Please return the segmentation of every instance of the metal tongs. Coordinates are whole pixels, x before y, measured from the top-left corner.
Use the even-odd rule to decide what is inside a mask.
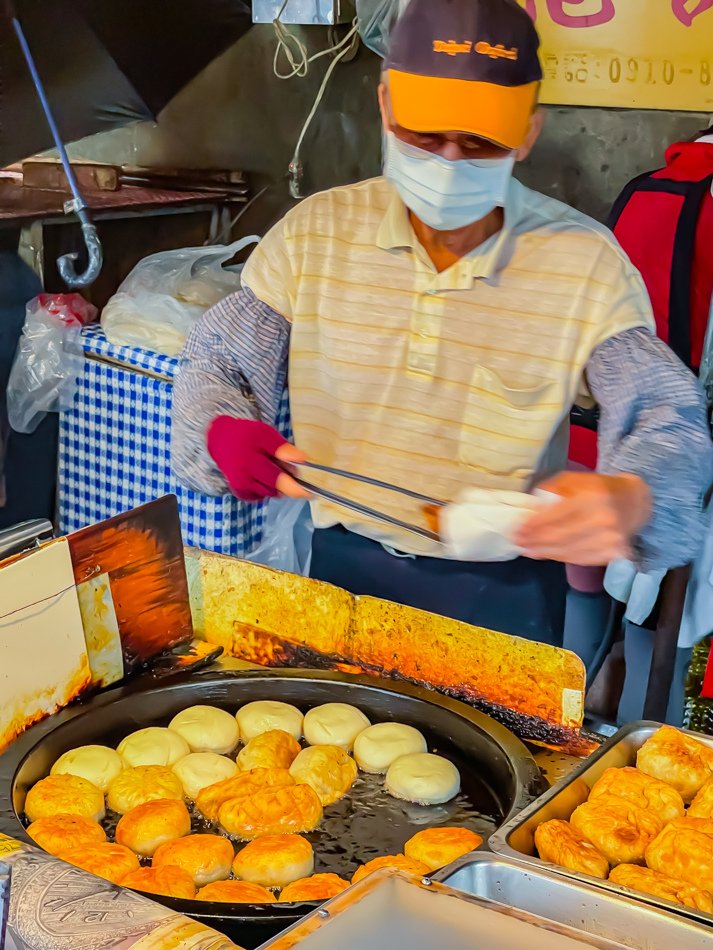
[[[288,472],[299,485],[315,496],[388,525],[402,529],[433,542],[443,544],[442,540],[436,532],[404,521],[313,484],[296,475],[292,470]],[[421,502],[426,506],[436,509],[446,507],[445,502],[380,480],[319,464],[310,462],[290,463],[290,469],[305,468],[390,491]]]

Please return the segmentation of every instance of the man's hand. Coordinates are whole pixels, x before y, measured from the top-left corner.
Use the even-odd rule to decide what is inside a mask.
[[[271,497],[282,495],[294,498],[308,498],[310,494],[285,472],[285,465],[305,461],[305,454],[289,443],[273,428],[259,421],[221,416],[214,420],[208,429],[207,444],[209,453],[225,477],[233,494],[244,501],[255,502]]]
[[[651,516],[651,493],[645,482],[636,475],[607,476],[591,473],[563,473],[540,485],[540,489],[561,496],[561,500],[536,512],[527,519],[514,539],[527,558],[552,560],[582,566],[603,566],[615,560],[632,557],[631,542]]]

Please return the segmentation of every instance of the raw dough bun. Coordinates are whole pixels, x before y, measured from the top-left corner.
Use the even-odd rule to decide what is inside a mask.
[[[357,765],[347,752],[336,746],[312,746],[301,751],[290,767],[290,773],[298,784],[305,784],[311,787],[319,797],[323,807],[333,804],[345,796],[358,776]]]
[[[354,874],[350,883],[355,884],[372,872],[384,868],[394,868],[416,876],[422,877],[430,873],[428,867],[420,861],[409,858],[404,855],[378,857],[359,867]]]
[[[76,848],[70,852],[63,854],[62,860],[97,876],[118,884],[130,873],[139,869],[139,861],[135,854],[128,848],[119,844],[105,842]]]
[[[218,816],[220,824],[228,834],[242,840],[251,840],[264,835],[297,834],[314,830],[322,819],[323,812],[320,799],[309,785],[293,785],[280,788],[266,788],[256,791],[252,795],[230,800],[220,807]]]
[[[164,867],[178,867],[190,875],[197,888],[222,880],[227,879],[230,875],[234,852],[232,844],[224,837],[213,834],[193,834],[161,845],[154,854],[152,864],[153,868]]]
[[[238,773],[238,767],[234,761],[224,756],[209,752],[190,753],[174,765],[172,770],[182,784],[184,795],[191,800],[195,800],[200,792],[207,787],[234,776]]]
[[[348,752],[352,750],[357,736],[370,726],[370,721],[359,709],[351,705],[342,703],[329,703],[311,709],[304,718],[304,735],[306,742],[310,745],[330,745],[337,746]]]
[[[312,874],[314,867],[314,854],[312,846],[305,838],[297,835],[280,834],[263,836],[248,844],[237,854],[233,863],[233,870],[236,876],[242,880],[268,887],[282,887]]]
[[[286,886],[281,892],[279,899],[280,903],[292,902],[319,901],[331,899],[341,893],[349,887],[349,883],[333,873],[321,873],[300,879]]]
[[[196,891],[192,878],[184,871],[177,867],[142,867],[137,871],[133,871],[121,880],[121,886],[146,893],[182,899],[194,899]]]
[[[66,814],[79,815],[99,823],[105,816],[104,796],[100,789],[84,778],[66,774],[45,777],[35,784],[26,795],[25,812],[31,823],[41,818]]]
[[[237,765],[242,770],[248,770],[258,768],[289,768],[301,749],[299,742],[290,734],[282,730],[271,730],[261,734],[250,740],[237,756]]]
[[[162,766],[139,766],[135,768],[128,768],[121,772],[110,784],[107,795],[107,806],[116,813],[123,814],[140,805],[150,801],[165,799],[182,800],[184,796],[181,781],[170,768]]]
[[[196,798],[196,806],[203,816],[212,821],[216,821],[221,806],[228,802],[244,797],[249,797],[264,788],[278,788],[295,785],[294,780],[287,769],[255,769],[247,772],[240,772],[231,778],[218,782],[203,789]]]
[[[116,842],[127,847],[140,856],[149,857],[164,843],[189,834],[191,825],[190,816],[184,802],[174,800],[157,800],[140,805],[125,814],[119,821],[116,828],[115,837]]]
[[[108,747],[99,745],[86,745],[66,752],[56,761],[51,770],[51,775],[64,774],[69,774],[81,777],[91,782],[106,794],[110,782],[124,769],[124,764],[119,754],[114,750]]]
[[[41,818],[31,824],[27,829],[28,834],[38,846],[50,854],[57,855],[81,846],[105,842],[106,836],[104,829],[95,821],[76,815],[61,814],[51,817]]]
[[[265,888],[258,885],[236,880],[228,880],[210,884],[201,889],[196,896],[197,900],[216,902],[257,904],[275,902],[275,896]]]
[[[156,727],[149,727],[132,733],[119,744],[117,751],[127,767],[146,766],[150,765],[171,766],[184,757],[191,751],[186,741],[177,733],[166,728]]]
[[[395,723],[387,722],[370,726],[357,736],[354,746],[354,756],[359,767],[364,771],[371,773],[385,773],[396,759],[402,756],[417,753],[425,753],[427,749],[426,740],[420,732],[411,726]]]
[[[236,716],[242,739],[247,742],[259,735],[272,730],[281,730],[290,734],[294,739],[299,740],[303,733],[303,715],[295,706],[277,701],[257,701],[250,703],[238,710]]]
[[[406,857],[422,862],[431,871],[444,867],[462,856],[471,852],[481,845],[483,841],[482,837],[466,828],[454,827],[435,827],[418,832],[407,841],[404,847]]]
[[[222,755],[231,752],[239,742],[239,728],[234,716],[222,709],[206,705],[197,705],[181,711],[170,722],[169,729],[179,734],[189,745],[191,752],[211,752]]]
[[[385,782],[387,791],[396,798],[424,805],[444,804],[454,798],[460,790],[460,774],[455,765],[443,757],[428,753],[417,753],[400,757],[388,769]]]

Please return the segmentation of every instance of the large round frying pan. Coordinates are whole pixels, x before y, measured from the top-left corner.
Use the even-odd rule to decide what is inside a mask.
[[[28,730],[0,758],[0,831],[28,841],[21,818],[27,790],[46,774],[64,751],[90,742],[115,746],[126,734],[149,725],[166,725],[179,710],[198,703],[215,705],[235,712],[240,705],[259,699],[280,699],[304,710],[326,702],[348,702],[358,707],[373,721],[400,721],[416,727],[425,734],[430,749],[453,759],[461,772],[463,792],[457,802],[429,815],[422,808],[397,803],[373,785],[356,785],[348,798],[325,812],[324,827],[313,841],[318,861],[317,870],[339,870],[347,877],[358,863],[378,854],[397,853],[415,830],[433,824],[466,824],[485,836],[520,811],[542,790],[540,772],[525,746],[502,725],[462,703],[411,685],[328,672],[282,671],[245,672],[207,672],[157,681],[147,676],[67,709]],[[156,898],[167,906],[201,920],[223,932],[244,948],[258,945],[314,909],[317,904],[232,905]],[[359,796],[371,797],[366,810]]]

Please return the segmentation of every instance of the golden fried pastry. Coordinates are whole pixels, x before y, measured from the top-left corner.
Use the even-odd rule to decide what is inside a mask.
[[[267,889],[258,885],[236,880],[228,880],[210,884],[201,889],[196,896],[198,900],[231,903],[247,903],[251,904],[272,903],[276,900],[275,896]]]
[[[311,746],[298,754],[290,768],[290,773],[297,783],[308,785],[315,791],[324,807],[333,804],[342,798],[349,790],[358,776],[358,769],[354,760],[342,749],[336,746]]]
[[[265,732],[276,730],[286,731],[298,741],[303,735],[303,714],[295,707],[287,703],[276,701],[258,701],[247,704],[238,711],[236,716],[242,738],[246,742]]]
[[[353,748],[356,737],[363,731],[371,725],[370,720],[357,708],[351,705],[343,703],[328,703],[311,709],[304,717],[304,735],[306,742],[310,745],[335,745],[350,753]]]
[[[668,783],[678,790],[685,802],[689,804],[713,772],[713,749],[680,731],[670,726],[663,726],[643,744],[637,755],[637,768],[649,775]]]
[[[535,831],[535,843],[540,859],[549,863],[580,873],[606,880],[609,873],[609,861],[589,840],[568,822],[555,819],[540,824]]]
[[[299,835],[289,834],[275,834],[260,837],[246,845],[235,857],[233,864],[234,875],[242,880],[268,887],[283,887],[297,880],[311,875],[314,869],[314,853],[311,843]]]
[[[218,881],[227,879],[230,875],[234,852],[232,844],[224,837],[213,834],[192,834],[161,845],[156,851],[153,857],[152,866],[156,868],[167,866],[179,867],[191,876],[197,888]]]
[[[424,752],[399,757],[389,768],[386,774],[385,783],[386,790],[395,798],[423,805],[443,804],[453,799],[460,792],[460,774],[456,766],[445,757]]]
[[[622,863],[643,864],[646,849],[662,829],[664,823],[657,815],[629,803],[624,799],[612,795],[582,804],[573,813],[570,820],[575,829],[594,845],[612,866]]]
[[[423,830],[417,833],[408,840],[404,847],[404,856],[423,863],[430,872],[445,866],[460,857],[474,850],[482,844],[483,840],[481,836],[465,828],[453,827],[438,827]]]
[[[191,752],[211,752],[223,755],[232,751],[239,742],[239,728],[234,716],[222,709],[206,705],[195,705],[184,710],[176,715],[169,724],[169,729],[179,734],[189,745]]]
[[[130,873],[139,869],[139,861],[135,854],[128,848],[120,844],[106,842],[82,846],[62,854],[61,859],[92,874],[118,884]]]
[[[309,785],[294,785],[280,788],[264,788],[236,799],[231,799],[220,807],[218,818],[220,824],[227,833],[243,840],[250,840],[264,835],[297,834],[314,830],[322,819],[323,811],[319,797]]]
[[[174,800],[156,800],[140,805],[123,815],[116,827],[115,838],[116,842],[125,846],[141,856],[151,857],[160,845],[190,833],[190,816],[184,802]]]
[[[132,733],[119,744],[117,751],[127,767],[147,766],[153,765],[170,767],[191,751],[186,741],[178,733],[166,728],[156,727],[148,727]]]
[[[81,777],[89,781],[105,794],[110,783],[124,768],[124,763],[119,754],[114,750],[108,747],[99,745],[87,745],[70,750],[63,754],[52,766],[50,775],[69,774]]]
[[[232,759],[210,752],[201,752],[190,754],[177,762],[171,769],[181,781],[184,793],[187,798],[194,801],[202,790],[207,787],[234,776],[238,773],[238,767]]]
[[[185,871],[178,867],[167,866],[155,867],[142,867],[123,878],[120,883],[124,887],[147,893],[189,900],[195,898],[196,890],[192,877]]]
[[[399,855],[379,857],[374,859],[359,867],[352,877],[351,883],[355,884],[372,872],[384,868],[394,868],[416,876],[422,877],[428,874],[429,870],[425,864],[420,861],[399,854]]]
[[[97,822],[78,815],[60,814],[50,817],[41,818],[32,823],[27,829],[27,833],[40,848],[53,855],[85,845],[100,843],[106,841],[106,835],[104,830]]]
[[[650,810],[659,816],[664,824],[677,818],[683,817],[685,810],[683,800],[677,790],[671,785],[650,776],[636,768],[607,768],[591,789],[589,801],[593,801],[605,796],[615,795],[641,808]]]
[[[249,741],[237,756],[237,765],[242,770],[250,770],[256,768],[281,768],[288,769],[299,753],[301,748],[296,739],[288,733],[282,730],[270,730],[259,735]]]
[[[196,797],[196,805],[199,811],[208,819],[213,821],[217,820],[220,807],[227,802],[245,796],[250,796],[260,789],[265,788],[277,788],[295,785],[294,780],[287,769],[254,769],[249,771],[239,773],[233,777],[216,783],[203,789]]]
[[[390,722],[384,722],[366,728],[357,736],[354,745],[354,756],[359,768],[368,773],[386,773],[391,764],[400,756],[417,753],[425,753],[427,749],[426,740],[420,732],[411,726]]]
[[[280,903],[291,902],[318,901],[328,900],[338,895],[349,887],[349,883],[333,873],[322,873],[300,879],[286,886],[281,892],[279,899]]]
[[[46,777],[35,784],[27,794],[25,802],[25,813],[31,822],[47,817],[63,814],[79,815],[98,822],[105,817],[104,796],[100,789],[84,778],[67,774],[61,774]]]
[[[184,794],[180,778],[167,766],[139,766],[134,768],[126,768],[109,785],[107,796],[108,807],[119,814],[123,814],[140,805],[151,801],[165,799],[183,800]]]
[[[713,895],[691,884],[667,876],[655,870],[634,865],[622,864],[612,870],[609,879],[614,884],[634,890],[646,893],[678,904],[713,914]]]
[[[713,893],[713,819],[695,818],[677,819],[666,826],[646,850],[646,864],[652,869],[707,890]]]
[[[708,779],[695,796],[687,812],[687,817],[692,818],[706,818],[713,819],[713,775]]]

